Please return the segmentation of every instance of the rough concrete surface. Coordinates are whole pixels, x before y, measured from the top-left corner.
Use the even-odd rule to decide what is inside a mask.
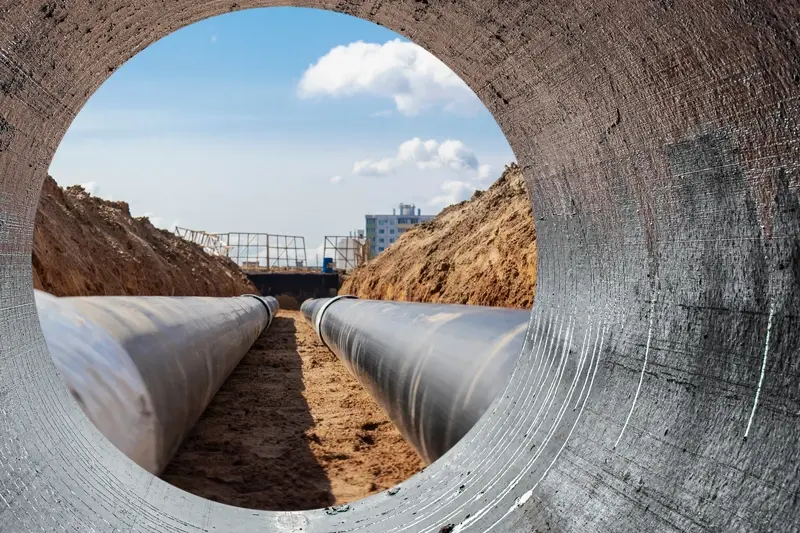
[[[205,17],[270,2],[202,0],[109,0],[103,3],[20,1],[2,3],[0,40],[0,396],[0,530],[5,531],[278,531],[332,532],[471,531],[637,532],[642,531],[794,531],[800,528],[798,420],[800,409],[800,213],[798,160],[800,76],[798,2],[714,0],[528,2],[499,0],[306,0],[298,5],[333,9],[379,22],[424,46],[451,66],[481,97],[512,145],[533,198],[538,250],[537,290],[529,339],[505,393],[466,438],[441,459],[401,485],[399,493],[382,493],[342,508],[286,514],[236,509],[186,494],[136,469],[99,437],[60,385],[37,326],[31,286],[30,250],[38,193],[57,144],[85,100],[127,58],[169,32]]]

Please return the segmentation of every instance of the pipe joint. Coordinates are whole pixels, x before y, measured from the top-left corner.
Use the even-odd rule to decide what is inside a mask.
[[[267,312],[268,317],[267,324],[265,329],[269,327],[273,320],[275,312],[269,304],[267,298],[275,299],[271,297],[264,297],[260,295],[252,294],[245,294],[241,297],[252,297],[256,299],[263,305]]]
[[[321,307],[314,318],[314,328],[320,341],[328,348],[330,348],[325,341],[321,333],[321,329],[322,319],[325,312],[331,305],[337,301],[344,299],[358,299],[358,297],[353,295],[338,295],[338,296],[331,298],[326,302]]]

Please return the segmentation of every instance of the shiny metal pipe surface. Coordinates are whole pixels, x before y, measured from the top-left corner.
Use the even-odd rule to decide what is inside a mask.
[[[480,418],[505,386],[523,345],[529,318],[529,311],[478,306],[362,300],[347,296],[308,300],[300,307],[305,317],[313,324],[321,340],[346,364],[357,379],[374,397],[406,438],[428,463],[435,461],[460,440]]]
[[[276,298],[251,295],[229,298],[199,297],[56,297],[40,291],[35,291],[37,310],[49,351],[67,387],[97,428],[119,449],[139,465],[156,475],[161,473],[215,394],[264,329],[268,327],[278,309]]]

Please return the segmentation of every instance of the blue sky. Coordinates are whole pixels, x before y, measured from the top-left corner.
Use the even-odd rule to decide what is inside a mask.
[[[377,25],[345,15],[302,8],[266,8],[225,14],[188,26],[151,45],[118,69],[88,101],[63,139],[49,170],[59,185],[84,184],[98,196],[129,202],[134,216],[148,214],[156,225],[169,229],[176,225],[211,231],[245,231],[305,235],[311,263],[324,235],[341,234],[364,227],[364,213],[387,213],[400,202],[416,204],[425,213],[434,214],[449,203],[469,197],[475,188],[485,189],[514,157],[501,131],[478,99],[446,66],[409,41]]]

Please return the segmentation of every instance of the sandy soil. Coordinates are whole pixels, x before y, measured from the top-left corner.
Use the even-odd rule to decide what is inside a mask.
[[[171,483],[204,497],[243,507],[282,510],[314,508],[350,501],[383,490],[409,477],[424,465],[413,450],[402,438],[386,416],[330,351],[320,344],[300,313],[283,310],[227,381],[188,438],[164,476]],[[200,247],[154,227],[146,217],[132,218],[126,202],[112,202],[93,197],[80,187],[60,188],[51,177],[44,184],[36,221],[33,256],[34,287],[61,296],[116,295],[171,295],[232,296],[257,290],[230,259],[208,256]],[[300,307],[292,297],[280,296],[282,309]]]
[[[169,483],[206,498],[242,507],[266,510],[296,510],[316,508],[348,502],[386,489],[418,472],[425,465],[411,446],[405,442],[385,414],[329,350],[319,342],[311,327],[299,312],[282,310],[222,387],[162,476]]]
[[[472,199],[446,208],[435,218],[402,235],[394,244],[368,264],[358,269],[346,279],[339,293],[355,294],[361,298],[472,304],[522,308],[530,308],[534,298],[537,266],[536,237],[528,193],[519,167],[513,163],[488,190],[476,192]]]
[[[49,176],[44,183],[36,217],[32,262],[34,287],[61,296],[118,295],[232,296],[256,292],[255,288],[231,260],[223,257],[213,257],[203,252],[201,247],[153,226],[146,217],[131,218],[128,203],[107,201],[90,195],[80,185],[63,189]]]

